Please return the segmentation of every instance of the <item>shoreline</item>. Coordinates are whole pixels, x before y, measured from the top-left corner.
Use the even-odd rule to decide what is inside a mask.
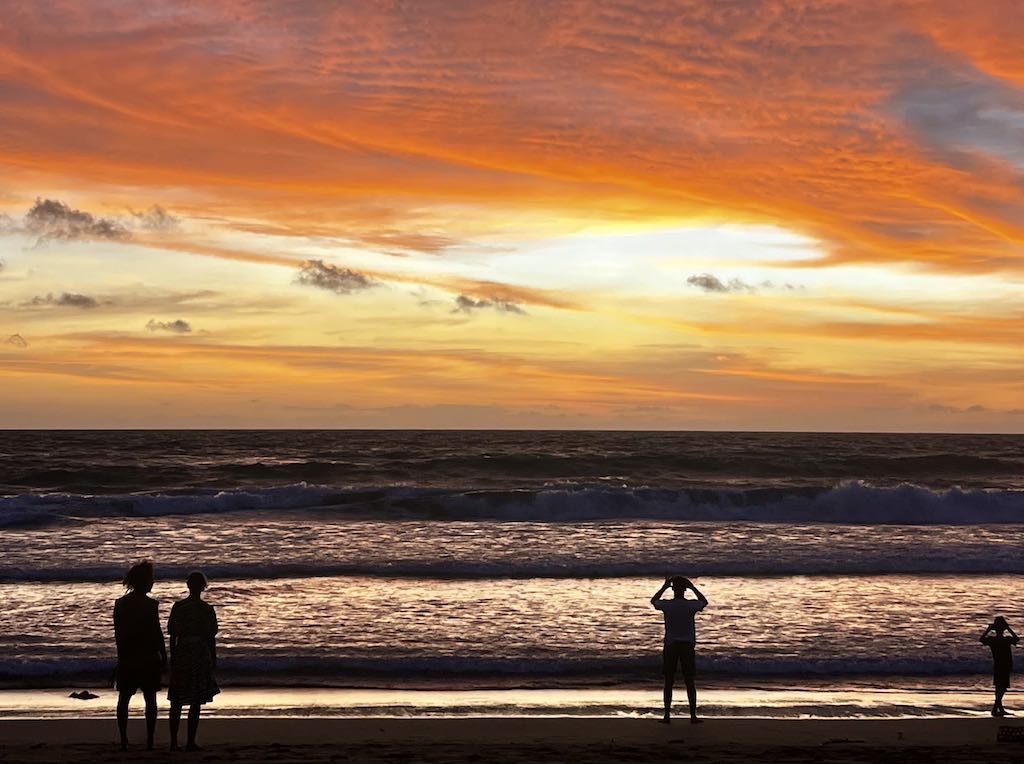
[[[142,721],[133,718],[128,734],[133,743],[127,756],[138,755],[148,761],[214,760],[221,761],[418,761],[464,763],[486,761],[528,762],[573,760],[598,762],[645,761],[741,762],[830,762],[927,761],[966,762],[1001,759],[1024,750],[1020,743],[996,743],[998,728],[1011,725],[1024,731],[1024,722],[989,719],[937,720],[709,720],[703,725],[690,725],[684,717],[669,725],[638,719],[516,719],[491,717],[474,719],[374,719],[350,720],[300,719],[206,719],[201,723],[199,739],[205,751],[198,754],[168,753],[166,723],[157,724],[157,750],[144,753]],[[92,761],[101,763],[126,760],[115,744],[116,732],[113,720],[60,720],[0,720],[0,762]]]
[[[359,719],[422,719],[455,720],[493,717],[518,719],[559,718],[602,718],[612,720],[649,720],[661,717],[660,685],[577,688],[462,689],[253,687],[229,687],[204,708],[204,718]],[[711,686],[700,686],[698,694],[700,712],[711,719],[728,720],[750,719],[801,720],[960,719],[987,718],[992,694],[981,688],[926,686],[888,687],[852,686]],[[111,719],[118,694],[109,688],[90,688],[95,697],[88,700],[70,699],[71,687],[46,689],[0,690],[0,719]],[[131,714],[141,716],[142,700],[138,695],[131,703]],[[674,708],[677,714],[686,708],[685,696],[679,691]],[[158,696],[159,713],[166,717],[168,705],[163,693]],[[1007,706],[1013,710],[1019,697],[1013,693],[1007,696]]]

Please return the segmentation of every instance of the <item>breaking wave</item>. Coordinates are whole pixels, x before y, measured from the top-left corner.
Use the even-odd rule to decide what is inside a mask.
[[[107,495],[37,494],[0,497],[0,527],[12,528],[105,517],[145,517],[257,511],[261,512],[316,511],[384,521],[409,519],[568,523],[610,520],[719,521],[818,524],[974,525],[1024,523],[1024,490],[934,490],[907,484],[879,488],[863,482],[849,482],[826,489],[772,487],[739,489],[718,487],[675,489],[568,486],[538,490],[464,490],[408,487],[385,487],[373,489],[344,489],[304,484],[249,490]]]

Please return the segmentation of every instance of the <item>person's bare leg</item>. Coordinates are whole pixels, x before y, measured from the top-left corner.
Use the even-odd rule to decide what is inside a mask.
[[[995,700],[992,711],[992,715],[1006,715],[1005,709],[1003,707],[1003,699],[1005,692],[1005,688],[996,688],[995,693]]]
[[[671,708],[673,696],[673,690],[674,678],[666,673],[664,681],[664,689],[663,693],[664,711],[663,717],[661,723],[670,723],[671,717]]]
[[[704,720],[698,718],[697,713],[697,698],[696,694],[695,679],[691,674],[686,674],[685,679],[690,716],[691,723],[700,723]]]
[[[145,707],[145,714],[147,733],[147,749],[151,751],[154,747],[156,721],[157,723],[157,711],[156,690],[151,691],[144,691]]]
[[[182,707],[181,703],[172,702],[170,706],[169,715],[170,750],[178,750],[178,735],[180,727],[180,722]]]
[[[196,742],[196,738],[200,716],[201,709],[202,705],[198,703],[194,703],[190,705],[188,716],[188,740],[186,749],[191,751],[200,750]]]
[[[125,692],[119,692],[116,714],[120,740],[120,745],[122,750],[127,750],[128,743],[127,738],[128,711],[130,699],[133,695]]]

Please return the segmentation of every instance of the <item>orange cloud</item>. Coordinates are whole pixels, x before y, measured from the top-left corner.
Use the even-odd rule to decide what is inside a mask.
[[[692,216],[777,223],[824,238],[841,260],[914,261],[943,269],[975,271],[1015,267],[1023,237],[1020,169],[1000,147],[995,132],[979,128],[995,81],[1010,89],[1020,85],[1019,20],[1011,0],[981,7],[899,0],[808,5],[784,1],[728,4],[656,1],[641,4],[559,3],[333,7],[319,3],[211,3],[150,15],[146,1],[88,14],[69,2],[15,4],[1,35],[0,76],[9,93],[0,163],[90,182],[203,189],[210,202],[280,224],[358,230],[365,225],[347,204],[386,198],[398,211],[447,202],[585,215],[622,214],[634,220]],[[392,227],[364,232],[368,243],[435,249],[459,231],[431,235]],[[929,104],[914,101],[929,82],[966,102],[938,115],[954,124],[934,132]]]

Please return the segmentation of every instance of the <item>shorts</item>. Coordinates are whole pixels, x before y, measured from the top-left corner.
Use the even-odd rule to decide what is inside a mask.
[[[139,689],[144,693],[160,691],[162,667],[159,657],[149,656],[131,656],[119,661],[116,670],[116,687],[119,692],[134,695]]]
[[[677,665],[682,668],[684,677],[691,678],[696,675],[695,660],[695,646],[693,642],[677,641],[665,644],[663,651],[663,671],[666,678],[674,679]]]

